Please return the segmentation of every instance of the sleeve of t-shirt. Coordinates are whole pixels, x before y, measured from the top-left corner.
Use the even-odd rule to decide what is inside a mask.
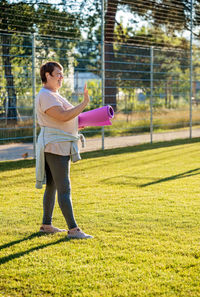
[[[59,101],[57,97],[52,94],[48,92],[49,93],[45,92],[40,93],[39,102],[42,112],[44,112],[50,108],[54,106],[63,106],[61,102]]]

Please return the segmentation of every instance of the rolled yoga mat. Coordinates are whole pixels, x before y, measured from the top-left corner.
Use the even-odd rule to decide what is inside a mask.
[[[83,128],[89,126],[101,126],[112,125],[110,119],[114,117],[114,111],[112,107],[110,106],[103,106],[103,107],[92,110],[82,113],[78,116],[78,124],[79,128]]]

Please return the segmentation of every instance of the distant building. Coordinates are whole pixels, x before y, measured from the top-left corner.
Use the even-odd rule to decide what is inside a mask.
[[[141,102],[145,102],[146,99],[146,95],[144,93],[140,92],[139,94],[138,92],[138,101]]]
[[[83,94],[84,90],[84,84],[92,80],[97,80],[101,81],[101,78],[97,75],[91,72],[83,72],[75,71],[74,74],[74,90],[75,94]]]

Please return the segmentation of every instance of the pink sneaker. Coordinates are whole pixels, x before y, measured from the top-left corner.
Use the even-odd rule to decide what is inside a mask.
[[[78,228],[74,230],[69,230],[68,233],[68,238],[71,239],[89,239],[94,237],[90,235],[84,233],[81,229]]]
[[[43,224],[40,228],[40,232],[49,233],[53,233],[51,234],[61,232],[65,232],[68,230],[62,229],[60,229],[55,227],[51,225],[45,225]]]

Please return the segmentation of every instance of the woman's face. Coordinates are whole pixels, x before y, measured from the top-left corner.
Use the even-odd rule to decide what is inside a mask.
[[[57,90],[62,86],[62,82],[64,77],[63,76],[63,70],[62,70],[57,67],[55,67],[51,75],[48,72],[46,75],[47,79],[47,83],[52,89]]]

